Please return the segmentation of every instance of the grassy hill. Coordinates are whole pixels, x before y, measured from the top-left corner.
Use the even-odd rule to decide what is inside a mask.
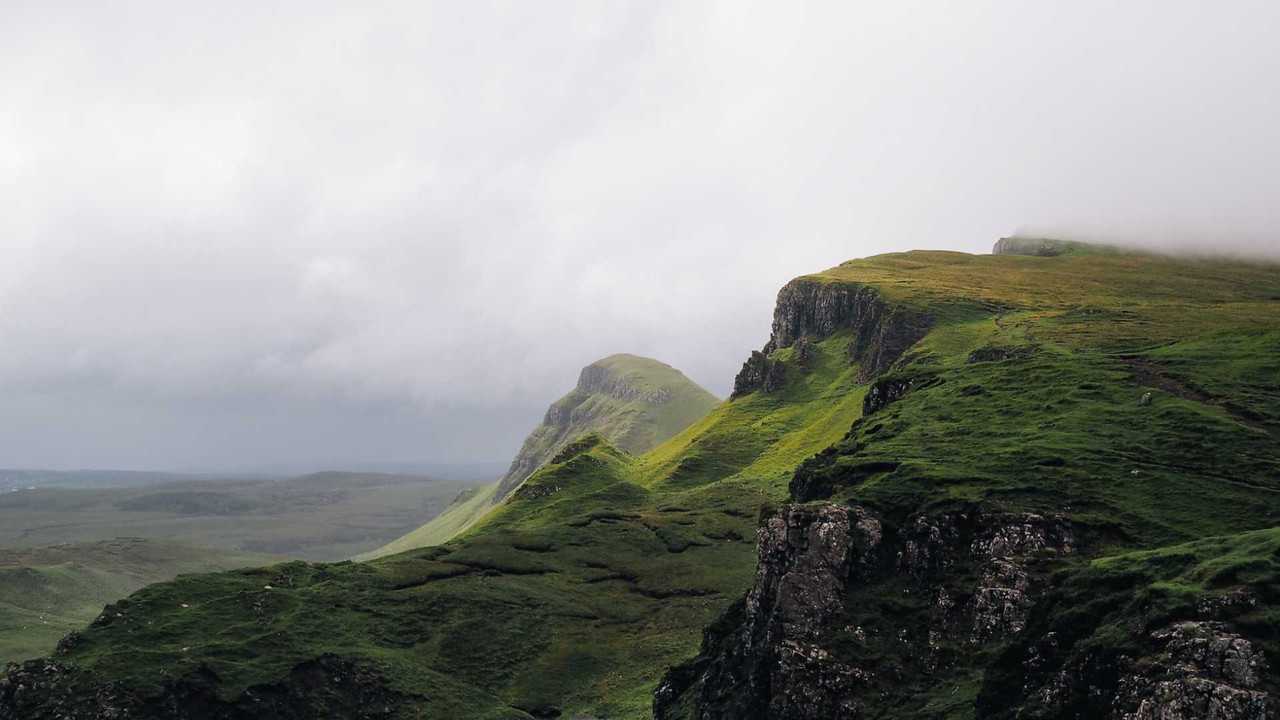
[[[530,433],[495,493],[494,502],[500,501],[569,443],[588,433],[595,433],[625,452],[639,455],[703,417],[719,400],[672,367],[651,359],[627,354],[617,354],[595,362],[583,369],[577,387],[551,405],[542,423]]]
[[[595,362],[582,370],[577,387],[551,405],[542,423],[529,434],[502,480],[459,499],[436,518],[379,549],[357,557],[368,559],[442,543],[472,526],[564,447],[585,435],[594,433],[626,452],[640,455],[706,415],[720,401],[671,366],[651,359],[627,354],[616,354]]]
[[[443,544],[475,523],[493,508],[495,495],[500,481],[495,482],[463,491],[444,511],[421,526],[385,545],[367,553],[357,555],[354,559],[362,561],[415,549]]]
[[[740,598],[760,589],[755,545],[760,518],[777,524],[779,505],[855,509],[876,521],[864,579],[827,594],[800,584],[789,598],[840,606],[818,637],[825,666],[860,670],[833,685],[853,693],[867,717],[1002,718],[1028,706],[1044,717],[1066,717],[1091,702],[1087,687],[1116,690],[1108,662],[1123,654],[1159,666],[1149,631],[1213,606],[1234,631],[1276,652],[1274,531],[1280,512],[1280,267],[1232,262],[1188,261],[1118,252],[1074,251],[1052,255],[901,253],[855,261],[794,281],[780,292],[771,341],[745,364],[733,398],[649,452],[633,456],[593,433],[562,446],[507,501],[449,542],[364,563],[290,564],[180,579],[141,590],[65,649],[56,672],[32,666],[14,676],[35,690],[20,701],[0,691],[0,708],[81,711],[106,679],[116,683],[109,703],[141,717],[158,717],[175,696],[235,717],[303,717],[314,706],[345,718],[376,705],[389,717],[527,718],[650,716],[654,691],[664,676],[662,717],[766,717],[751,684],[720,686],[713,670],[746,666],[776,650],[767,643],[741,651],[760,607]],[[991,528],[1033,537],[1036,523],[1054,526],[1058,542],[1026,560],[1026,620],[978,637],[945,608],[999,595],[972,586],[1000,581],[966,547]],[[1085,683],[1056,706],[1026,694],[1074,672]],[[1231,592],[1263,600],[1234,607]],[[1045,661],[1033,668],[1024,662],[1035,647]],[[1267,674],[1259,692],[1277,691]],[[739,700],[744,713],[721,712]],[[803,687],[804,675],[782,677]]]
[[[220,551],[168,542],[133,538],[118,538],[94,543],[71,544],[25,549],[0,549],[0,663],[47,655],[64,635],[85,625],[102,611],[103,606],[124,597],[148,584],[169,580],[181,573],[205,573],[272,562],[276,559],[268,555]]]

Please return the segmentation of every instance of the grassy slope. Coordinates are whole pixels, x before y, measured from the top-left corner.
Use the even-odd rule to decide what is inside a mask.
[[[1275,359],[1280,346],[1280,270],[1236,263],[1181,263],[1161,258],[1080,253],[1050,258],[918,252],[855,261],[814,276],[822,281],[871,283],[890,301],[928,310],[935,327],[894,372],[935,381],[855,426],[865,390],[843,358],[848,337],[821,341],[812,372],[790,367],[783,391],[734,399],[644,456],[631,457],[592,437],[536,473],[510,502],[448,544],[361,564],[295,565],[190,578],[145,589],[131,599],[127,621],[93,629],[67,659],[80,666],[145,687],[204,663],[218,674],[225,694],[280,677],[295,663],[326,651],[364,659],[379,669],[395,689],[419,697],[418,710],[434,717],[522,717],[545,706],[609,717],[646,717],[653,685],[666,667],[695,653],[701,628],[748,586],[755,561],[751,538],[759,506],[784,500],[794,465],[829,445],[835,496],[871,505],[894,523],[915,512],[970,506],[1070,512],[1093,552],[1124,552],[1272,526],[1280,519],[1280,458],[1277,454]],[[970,716],[980,677],[931,678],[891,716]],[[928,600],[900,595],[866,598],[867,623],[908,622]],[[971,351],[989,347],[1026,348],[1028,355],[1000,362],[968,362]]]
[[[270,562],[271,556],[213,550],[161,541],[152,541],[135,538],[119,538],[107,541],[36,548],[0,550],[0,663],[48,654],[65,634],[84,625],[98,615],[106,604],[122,598],[148,584],[168,580],[181,573],[205,573]]]
[[[418,548],[440,545],[467,529],[492,509],[493,497],[498,488],[498,481],[473,489],[466,495],[448,506],[445,511],[421,526],[382,547],[354,558],[359,561],[369,560]]]
[[[656,360],[628,354],[615,354],[593,363],[592,367],[602,368],[618,381],[636,392],[638,397],[626,399],[575,389],[552,405],[572,410],[575,421],[564,427],[543,424],[533,430],[522,446],[519,456],[531,458],[530,468],[540,466],[568,444],[586,434],[595,433],[622,450],[635,454],[646,452],[703,417],[719,403],[715,396],[691,381],[678,370]],[[510,474],[487,492],[483,502],[474,497],[452,506],[440,515],[392,542],[357,559],[369,559],[443,543],[470,527],[502,499],[502,490],[510,491],[522,478]],[[646,397],[654,393],[668,393],[669,399],[655,404]]]
[[[647,716],[652,688],[666,667],[696,651],[700,628],[748,586],[754,567],[754,528],[760,506],[785,498],[786,467],[838,440],[859,412],[861,391],[852,385],[853,372],[842,360],[846,338],[820,343],[821,360],[783,396],[761,396],[729,403],[648,455],[634,458],[593,435],[573,445],[528,480],[511,500],[455,541],[370,562],[317,566],[295,564],[177,581],[148,588],[130,598],[129,618],[146,617],[155,623],[144,627],[126,621],[92,630],[71,656],[76,662],[147,686],[205,662],[221,676],[227,693],[278,677],[295,663],[324,652],[359,656],[376,664],[398,690],[421,696],[428,715],[455,717],[528,717],[520,710],[549,705],[609,717]],[[676,456],[707,459],[707,464],[679,462]]]

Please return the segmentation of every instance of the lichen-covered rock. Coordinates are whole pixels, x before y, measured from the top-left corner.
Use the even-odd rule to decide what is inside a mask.
[[[735,398],[760,389],[765,392],[773,392],[781,388],[785,384],[786,372],[785,363],[770,358],[764,353],[760,351],[753,351],[735,378],[733,391],[731,397]]]
[[[977,509],[914,517],[895,529],[862,507],[792,505],[765,520],[758,533],[759,564],[756,581],[744,600],[707,632],[700,657],[670,673],[655,696],[655,716],[661,719],[851,718],[882,711],[904,679],[932,673],[957,660],[948,647],[1004,643],[1023,630],[1042,572],[1039,561],[1072,553],[1074,542],[1070,526],[1063,519],[1032,514],[983,513]],[[900,625],[869,630],[849,622],[864,601],[883,597],[888,587],[907,597],[928,598],[918,616],[894,618]],[[850,645],[877,649],[848,653]],[[879,663],[864,660],[880,655]]]
[[[1261,677],[1269,669],[1264,654],[1248,640],[1228,630],[1224,623],[1185,620],[1150,634],[1163,649],[1159,655],[1135,666],[1132,671],[1122,677],[1114,702],[1114,720],[1265,720],[1270,719],[1268,694],[1258,689]]]
[[[1116,640],[1084,646],[1084,653],[1071,654],[1060,642],[1055,631],[1029,640],[1020,650],[1024,656],[1020,672],[1010,678],[1014,692],[996,701],[994,697],[980,698],[978,716],[1032,720],[1087,717],[1114,720],[1274,720],[1280,716],[1280,705],[1267,689],[1268,678],[1274,683],[1267,658],[1261,648],[1224,621],[1180,620],[1148,632],[1136,626],[1130,629],[1134,634],[1118,652]],[[1020,708],[1016,714],[1009,711],[1011,707]]]
[[[655,717],[676,718],[681,695],[696,686],[702,692],[698,698],[699,718],[772,718],[795,720],[857,717],[861,703],[853,689],[871,680],[874,671],[839,661],[827,645],[832,627],[843,616],[846,587],[876,565],[883,538],[881,522],[862,508],[793,505],[766,519],[757,533],[759,560],[755,585],[731,615],[730,627],[719,629],[725,636],[717,639],[715,627],[708,632],[708,649],[718,643],[724,654],[706,655],[670,673],[655,694]]]

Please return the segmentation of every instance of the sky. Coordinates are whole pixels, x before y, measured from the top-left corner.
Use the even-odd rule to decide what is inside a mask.
[[[869,254],[918,248],[987,252],[997,238],[1018,232],[1280,258],[1280,4],[1264,1],[745,3],[741,2],[84,2],[2,0],[0,18],[0,467],[241,470],[506,461],[552,400],[571,388],[581,367],[614,351],[656,356],[723,397],[744,357],[767,340],[774,295],[787,279]]]

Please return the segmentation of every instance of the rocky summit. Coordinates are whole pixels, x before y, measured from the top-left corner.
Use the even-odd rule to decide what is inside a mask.
[[[54,657],[10,667],[0,686],[0,719],[177,718],[658,718],[665,720],[869,718],[989,719],[1268,720],[1280,713],[1280,266],[1235,261],[1179,259],[1056,241],[1011,239],[990,255],[919,251],[855,260],[787,284],[779,295],[770,339],[744,363],[731,398],[669,433],[607,432],[591,425],[596,402],[670,404],[664,392],[607,367],[584,371],[579,387],[550,411],[496,505],[458,538],[361,563],[296,563],[179,578],[140,590],[61,643]]]

